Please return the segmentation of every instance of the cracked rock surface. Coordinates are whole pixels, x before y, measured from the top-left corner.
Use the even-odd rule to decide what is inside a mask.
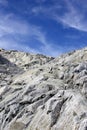
[[[32,54],[16,51],[7,51],[3,49],[0,49],[0,130],[87,130],[87,48],[83,48],[85,49],[75,51],[59,56],[58,58],[48,57],[38,54]]]

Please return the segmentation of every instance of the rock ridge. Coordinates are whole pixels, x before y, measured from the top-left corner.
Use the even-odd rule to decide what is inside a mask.
[[[33,54],[10,50],[12,51],[7,51],[3,49],[0,49],[0,130],[87,130],[87,48],[82,48],[84,49],[74,51],[66,54],[64,54],[56,58],[44,56],[44,55],[37,54]]]

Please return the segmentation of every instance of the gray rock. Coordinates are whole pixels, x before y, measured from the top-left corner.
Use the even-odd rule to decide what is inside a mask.
[[[16,51],[8,51],[1,49],[0,50],[0,130],[87,130],[87,61],[87,48],[81,50],[75,51],[71,53],[65,54],[57,58],[49,57],[43,56],[45,55],[36,54],[32,54]]]

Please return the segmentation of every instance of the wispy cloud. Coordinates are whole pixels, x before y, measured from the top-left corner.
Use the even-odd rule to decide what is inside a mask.
[[[87,32],[87,22],[84,14],[77,8],[68,0],[66,0],[67,9],[68,11],[64,13],[62,17],[60,17],[56,15],[55,18],[58,22],[59,22],[59,21],[63,23],[63,25],[69,27],[74,28],[78,30]]]
[[[8,14],[0,13],[0,47],[7,49],[15,49],[19,50],[32,52],[37,53],[42,53],[47,55],[56,56],[66,51],[66,46],[61,47],[61,43],[53,43],[49,38],[48,40],[47,34],[42,27],[34,25],[33,25],[25,20],[19,18],[13,14]],[[50,5],[49,4],[49,9],[47,6],[43,6],[43,4],[39,4],[39,6],[36,6],[30,11],[37,15],[40,13],[42,13],[46,15],[44,16],[49,16],[48,18],[52,19],[58,22],[59,24],[59,22],[65,27],[73,28],[82,31],[86,31],[87,33],[87,22],[83,19],[85,19],[85,17],[82,12],[80,13],[79,14],[79,9],[74,6],[73,2],[72,2],[68,0],[63,0],[65,5],[66,4],[65,8],[62,12],[62,15],[60,15],[61,11],[63,7],[61,3],[59,5],[57,0],[51,0],[55,3]],[[27,44],[29,41],[30,39],[33,45],[34,44],[36,44],[32,42],[34,38],[34,41],[35,39],[38,45],[39,43],[39,47],[37,48],[34,47],[34,45],[31,48],[29,44]],[[38,4],[40,2],[46,2],[46,0],[37,0]],[[67,49],[70,50],[74,48],[73,46],[69,48]],[[1,1],[7,1],[5,0],[0,0]],[[76,36],[75,38],[77,38]]]
[[[86,0],[84,1],[86,2],[82,2],[81,0],[74,1],[76,0],[62,0],[62,2],[56,1],[58,0],[53,0],[53,6],[52,4],[48,6],[50,7],[48,8],[47,6],[41,5],[37,6],[32,8],[32,14],[33,12],[36,16],[37,15],[42,13],[46,15],[44,16],[50,16],[48,17],[58,22],[59,23],[60,23],[65,27],[63,28],[67,28],[67,27],[76,29],[80,31],[84,31],[87,32],[87,21],[86,17],[87,11],[87,5],[86,7],[87,3]]]
[[[41,3],[40,4],[45,2],[47,0],[36,0],[37,3]]]
[[[31,48],[27,45],[19,43],[18,42],[11,39],[0,39],[0,48],[3,48],[7,50],[16,50],[28,52],[33,53],[41,53],[39,50]]]
[[[7,6],[8,5],[8,1],[6,0],[0,0],[0,5]]]
[[[14,14],[10,14],[4,15],[6,14],[0,14],[0,36],[4,36],[10,34],[8,35],[12,35],[15,34],[13,35],[18,34],[23,35],[27,35],[32,36],[30,35],[35,35],[36,32],[34,31],[38,30],[38,28],[30,24],[28,24],[25,20],[24,22],[21,18],[20,20],[16,18]]]
[[[5,15],[6,14],[1,14],[0,17],[0,46],[1,48],[10,49],[15,49],[24,51],[38,53],[42,53],[48,55],[55,56],[60,54],[61,52],[59,51],[54,47],[53,46],[49,41],[47,38],[47,36],[45,32],[41,30],[43,29],[42,28],[38,26],[33,25],[29,23],[27,23],[27,22],[20,19],[17,19],[13,14],[9,14]],[[39,43],[39,48],[35,48],[28,46],[30,45],[25,43],[29,41],[29,39],[33,39],[31,41],[34,39],[35,39],[39,42],[38,45]]]
[[[13,14],[8,14],[6,15],[2,13],[1,15],[0,13],[0,46],[1,48],[10,49],[15,49],[24,51],[28,51],[36,53],[36,52],[39,53],[39,49],[34,49],[29,47],[29,45],[23,44],[24,43],[20,41],[25,41],[26,43],[26,38],[29,37],[27,38],[31,37],[35,38],[39,37],[39,29],[40,31],[39,27],[35,26],[30,24],[25,21],[20,20],[16,18],[15,17]]]

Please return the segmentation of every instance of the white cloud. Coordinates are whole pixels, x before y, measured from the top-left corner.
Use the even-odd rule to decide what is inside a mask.
[[[47,39],[47,35],[42,29],[42,28],[31,24],[27,22],[22,20],[23,19],[18,19],[17,17],[12,14],[5,14],[1,13],[0,16],[0,46],[1,48],[10,49],[15,49],[30,52],[38,53],[42,53],[47,55],[56,56],[66,51],[66,47],[61,47],[61,45],[53,46],[56,45]],[[86,21],[83,21],[84,17],[84,16],[81,12],[79,15],[79,10],[73,6],[73,4],[67,0],[63,0],[67,2],[66,3],[67,12],[64,12],[62,16],[59,15],[59,13],[62,8],[62,6],[60,5],[58,5],[57,0],[55,0],[55,4],[50,6],[48,7],[50,8],[42,7],[36,7],[32,9],[33,12],[37,14],[41,12],[46,14],[46,17],[48,14],[49,18],[50,18],[57,21],[57,22],[61,22],[65,27],[71,27],[81,31],[87,31],[87,25]],[[39,48],[32,48],[28,45],[23,44],[27,41],[26,39],[29,38],[28,39],[35,39],[39,41]],[[68,48],[69,50],[73,48],[72,46],[72,48]],[[43,0],[42,0],[43,2],[45,1]],[[13,36],[13,40],[12,38]],[[0,0],[1,1],[3,0]],[[24,43],[23,42],[24,40]]]
[[[31,48],[28,46],[24,44],[17,43],[16,41],[9,39],[2,39],[4,40],[0,39],[0,48],[3,48],[7,50],[16,50],[28,52],[33,53],[40,53],[38,50]]]
[[[0,0],[0,4],[4,6],[7,6],[8,5],[8,1],[6,0]]]
[[[69,27],[71,27],[81,31],[86,31],[87,33],[87,22],[85,17],[83,13],[80,12],[82,11],[80,11],[76,8],[73,6],[75,5],[71,5],[73,4],[68,1],[67,2],[67,6],[68,4],[67,9],[68,7],[68,12],[64,13],[64,15],[63,16],[59,18],[60,17],[56,17],[58,18],[59,21],[60,19],[60,23],[61,22],[65,25]]]
[[[62,52],[58,52],[60,51],[55,48],[57,47],[55,47],[51,44],[47,38],[47,36],[45,32],[41,30],[43,29],[42,28],[31,24],[26,22],[27,21],[23,21],[20,19],[21,20],[17,19],[13,14],[4,15],[6,14],[1,14],[0,17],[0,46],[1,48],[10,49],[15,49],[30,52],[38,53],[42,53],[48,55],[55,56],[61,53]],[[39,41],[39,48],[34,48],[28,47],[30,46],[26,44],[26,45],[24,44],[25,43],[28,42],[27,39],[29,40],[30,39],[37,39],[35,40]],[[24,41],[24,42],[23,44],[23,41]]]
[[[47,6],[40,5],[32,8],[32,10],[31,10],[33,14],[37,15],[43,13],[41,14],[46,14],[44,15],[49,17],[47,18],[50,18],[58,22],[59,23],[60,21],[61,25],[62,23],[64,27],[68,27],[76,29],[80,31],[84,31],[87,32],[87,21],[85,13],[87,14],[87,4],[86,0],[84,1],[86,2],[82,2],[81,0],[76,1],[74,0],[69,1],[71,0],[62,0],[62,2],[56,1],[58,0],[53,0],[54,2],[54,4],[49,5],[49,9]],[[64,4],[64,5],[61,4],[65,3]]]
[[[84,12],[81,12],[80,8],[78,8],[75,6],[75,2],[74,4],[68,0],[64,0],[66,4],[66,8],[68,10],[62,14],[64,15],[60,16],[56,13],[57,14],[53,14],[53,19],[57,21],[57,22],[61,22],[62,23],[64,27],[70,27],[76,29],[80,31],[84,31],[87,32],[87,22]]]
[[[5,15],[1,14],[0,17],[0,36],[2,36],[8,34],[13,35],[11,34],[16,34],[25,35],[30,34],[28,35],[32,34],[32,28],[30,24],[28,26],[28,23],[21,20],[16,19],[12,14]]]
[[[40,4],[45,2],[47,0],[36,0],[37,3],[41,3]]]
[[[26,52],[33,53],[37,54],[37,53],[46,55],[50,56],[54,56],[54,57],[59,55],[63,53],[64,50],[65,52],[64,48],[58,47],[58,49],[56,49],[56,48],[49,45],[47,46],[42,45],[39,50],[39,48],[35,49],[37,48],[32,48],[27,45],[19,43],[13,40],[9,39],[0,39],[0,48],[3,48],[7,50],[17,50]]]

